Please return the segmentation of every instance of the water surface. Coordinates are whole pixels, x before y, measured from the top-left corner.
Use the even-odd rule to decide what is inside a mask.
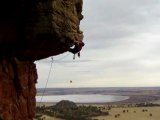
[[[76,103],[100,103],[113,102],[122,101],[130,98],[128,97],[130,96],[125,96],[109,95],[103,95],[97,94],[81,95],[74,94],[70,95],[61,95],[47,96],[43,96],[43,97],[42,101],[41,102],[53,102],[58,102],[62,100],[68,100],[72,101]],[[36,101],[39,102],[41,101],[39,100],[41,100],[42,96],[36,96]]]

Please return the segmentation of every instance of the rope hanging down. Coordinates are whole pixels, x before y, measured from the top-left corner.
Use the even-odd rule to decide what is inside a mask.
[[[54,62],[53,57],[51,57],[52,61],[51,60],[51,65],[49,71],[46,83],[43,91],[42,94],[40,101],[40,105],[41,105],[45,91],[46,91],[47,86],[50,76],[52,70],[53,62],[53,60]]]
[[[42,93],[41,98],[39,104],[40,102],[40,107],[44,96],[44,92],[45,93],[47,87],[50,76],[52,70],[53,62],[54,60],[52,56],[51,58],[52,62],[51,60],[51,65],[49,71],[46,82],[45,86]],[[55,61],[60,61],[67,57],[70,53],[67,54],[61,58]]]
[[[41,105],[44,95],[45,92],[47,87],[50,76],[52,70],[53,62],[54,60],[52,56],[51,58],[52,62],[51,60],[51,65],[49,71],[46,82],[44,89],[42,93],[42,95],[40,101],[40,105]],[[69,53],[67,54],[61,58],[57,60],[59,61],[65,58],[69,55]]]

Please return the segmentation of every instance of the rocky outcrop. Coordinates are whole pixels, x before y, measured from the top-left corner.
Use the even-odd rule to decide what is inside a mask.
[[[74,42],[79,42],[83,40],[83,35],[79,28],[80,20],[84,17],[81,15],[82,7],[82,0],[19,0],[11,5],[10,7],[7,3],[3,3],[0,5],[6,5],[6,9],[4,6],[0,9],[5,8],[1,12],[11,11],[11,13],[2,14],[2,18],[0,21],[0,51],[1,55],[7,55],[16,57],[22,60],[32,60],[32,61],[44,58],[52,55],[56,55],[64,52],[68,50],[70,46],[72,46]]]
[[[15,58],[4,58],[0,60],[0,119],[5,120],[28,120],[33,118],[35,109],[35,98],[36,92],[35,85],[37,78],[37,76],[36,67],[34,63],[25,61],[20,61]]]
[[[33,119],[35,110],[35,100],[36,90],[35,85],[37,78],[37,74],[36,67],[33,61],[45,58],[51,56],[57,55],[67,51],[76,43],[81,43],[83,38],[83,33],[79,30],[80,21],[83,17],[82,13],[82,0],[14,0],[16,1],[10,0],[6,1],[2,1],[0,5],[0,13],[1,17],[0,22],[0,120],[29,120]]]
[[[77,107],[76,103],[73,102],[68,100],[63,100],[57,103],[55,103],[57,104],[53,107],[58,110],[63,110],[76,109]]]

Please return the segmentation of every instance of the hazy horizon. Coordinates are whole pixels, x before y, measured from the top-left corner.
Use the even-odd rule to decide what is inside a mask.
[[[90,86],[88,87],[73,87],[72,88],[156,88],[160,88],[160,86],[149,86],[139,87],[135,86],[129,87],[122,87],[124,86],[118,87],[97,87],[99,86],[95,87]],[[56,89],[60,89],[63,88],[61,89],[65,88],[63,89],[67,88],[67,89],[71,87],[47,87],[47,89],[53,89],[51,88]],[[36,87],[40,89],[45,89],[45,87]]]

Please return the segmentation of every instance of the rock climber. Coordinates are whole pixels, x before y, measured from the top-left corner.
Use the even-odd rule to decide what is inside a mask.
[[[74,54],[73,60],[74,58],[75,60],[75,54],[78,54],[78,57],[80,57],[80,52],[82,48],[85,44],[82,42],[80,43],[74,43],[74,48],[70,48],[68,51]]]

